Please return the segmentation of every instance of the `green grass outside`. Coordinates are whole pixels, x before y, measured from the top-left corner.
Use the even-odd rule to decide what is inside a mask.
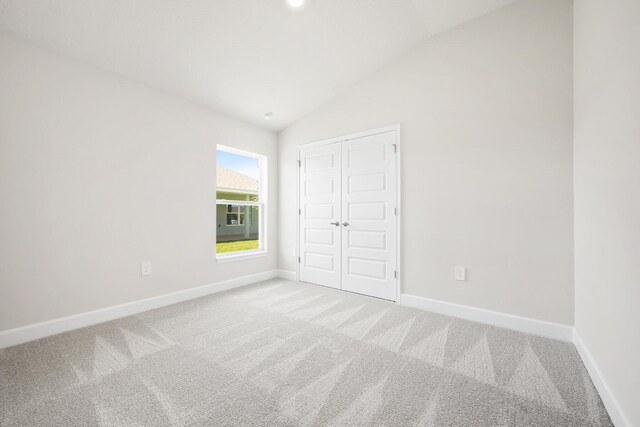
[[[259,240],[237,240],[239,241],[219,242],[216,245],[216,252],[221,253],[239,251],[251,250],[259,248]]]

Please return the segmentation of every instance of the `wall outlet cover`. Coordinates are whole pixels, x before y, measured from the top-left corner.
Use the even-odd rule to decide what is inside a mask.
[[[142,262],[141,265],[141,274],[142,276],[146,276],[151,275],[152,271],[151,262],[147,261],[148,262]]]
[[[455,280],[462,281],[466,281],[466,267],[462,266],[458,266],[454,267],[454,276]]]

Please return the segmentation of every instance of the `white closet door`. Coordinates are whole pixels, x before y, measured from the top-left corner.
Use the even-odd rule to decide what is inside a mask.
[[[313,147],[305,148],[300,151],[300,262],[299,279],[303,281],[336,288],[340,288],[340,250],[341,228],[340,223],[341,217],[340,190],[341,176],[341,143],[334,143]]]
[[[342,289],[390,300],[396,300],[396,241],[396,187],[395,131],[344,141],[342,145],[342,257]]]

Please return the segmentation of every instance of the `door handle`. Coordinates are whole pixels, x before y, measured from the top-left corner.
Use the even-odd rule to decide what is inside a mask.
[[[332,225],[336,226],[336,227],[340,225],[340,223],[336,221],[337,222],[331,222],[330,225]]]
[[[346,222],[346,221],[341,224],[346,227],[349,226],[349,222]]]

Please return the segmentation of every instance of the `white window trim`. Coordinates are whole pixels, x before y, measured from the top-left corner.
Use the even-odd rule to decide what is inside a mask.
[[[267,256],[267,212],[268,208],[267,179],[267,157],[263,155],[234,148],[222,145],[217,145],[217,150],[248,157],[254,158],[258,160],[260,173],[259,180],[259,202],[220,199],[216,199],[216,206],[219,204],[230,204],[244,206],[258,206],[260,214],[258,219],[259,223],[259,248],[247,251],[239,251],[220,253],[215,253],[217,263],[223,263],[232,262]],[[217,241],[217,226],[216,228],[216,243]],[[216,183],[216,195],[218,188]]]
[[[258,249],[257,250],[243,251],[228,252],[216,255],[216,260],[219,264],[232,262],[239,261],[256,258],[267,256],[267,251]]]

